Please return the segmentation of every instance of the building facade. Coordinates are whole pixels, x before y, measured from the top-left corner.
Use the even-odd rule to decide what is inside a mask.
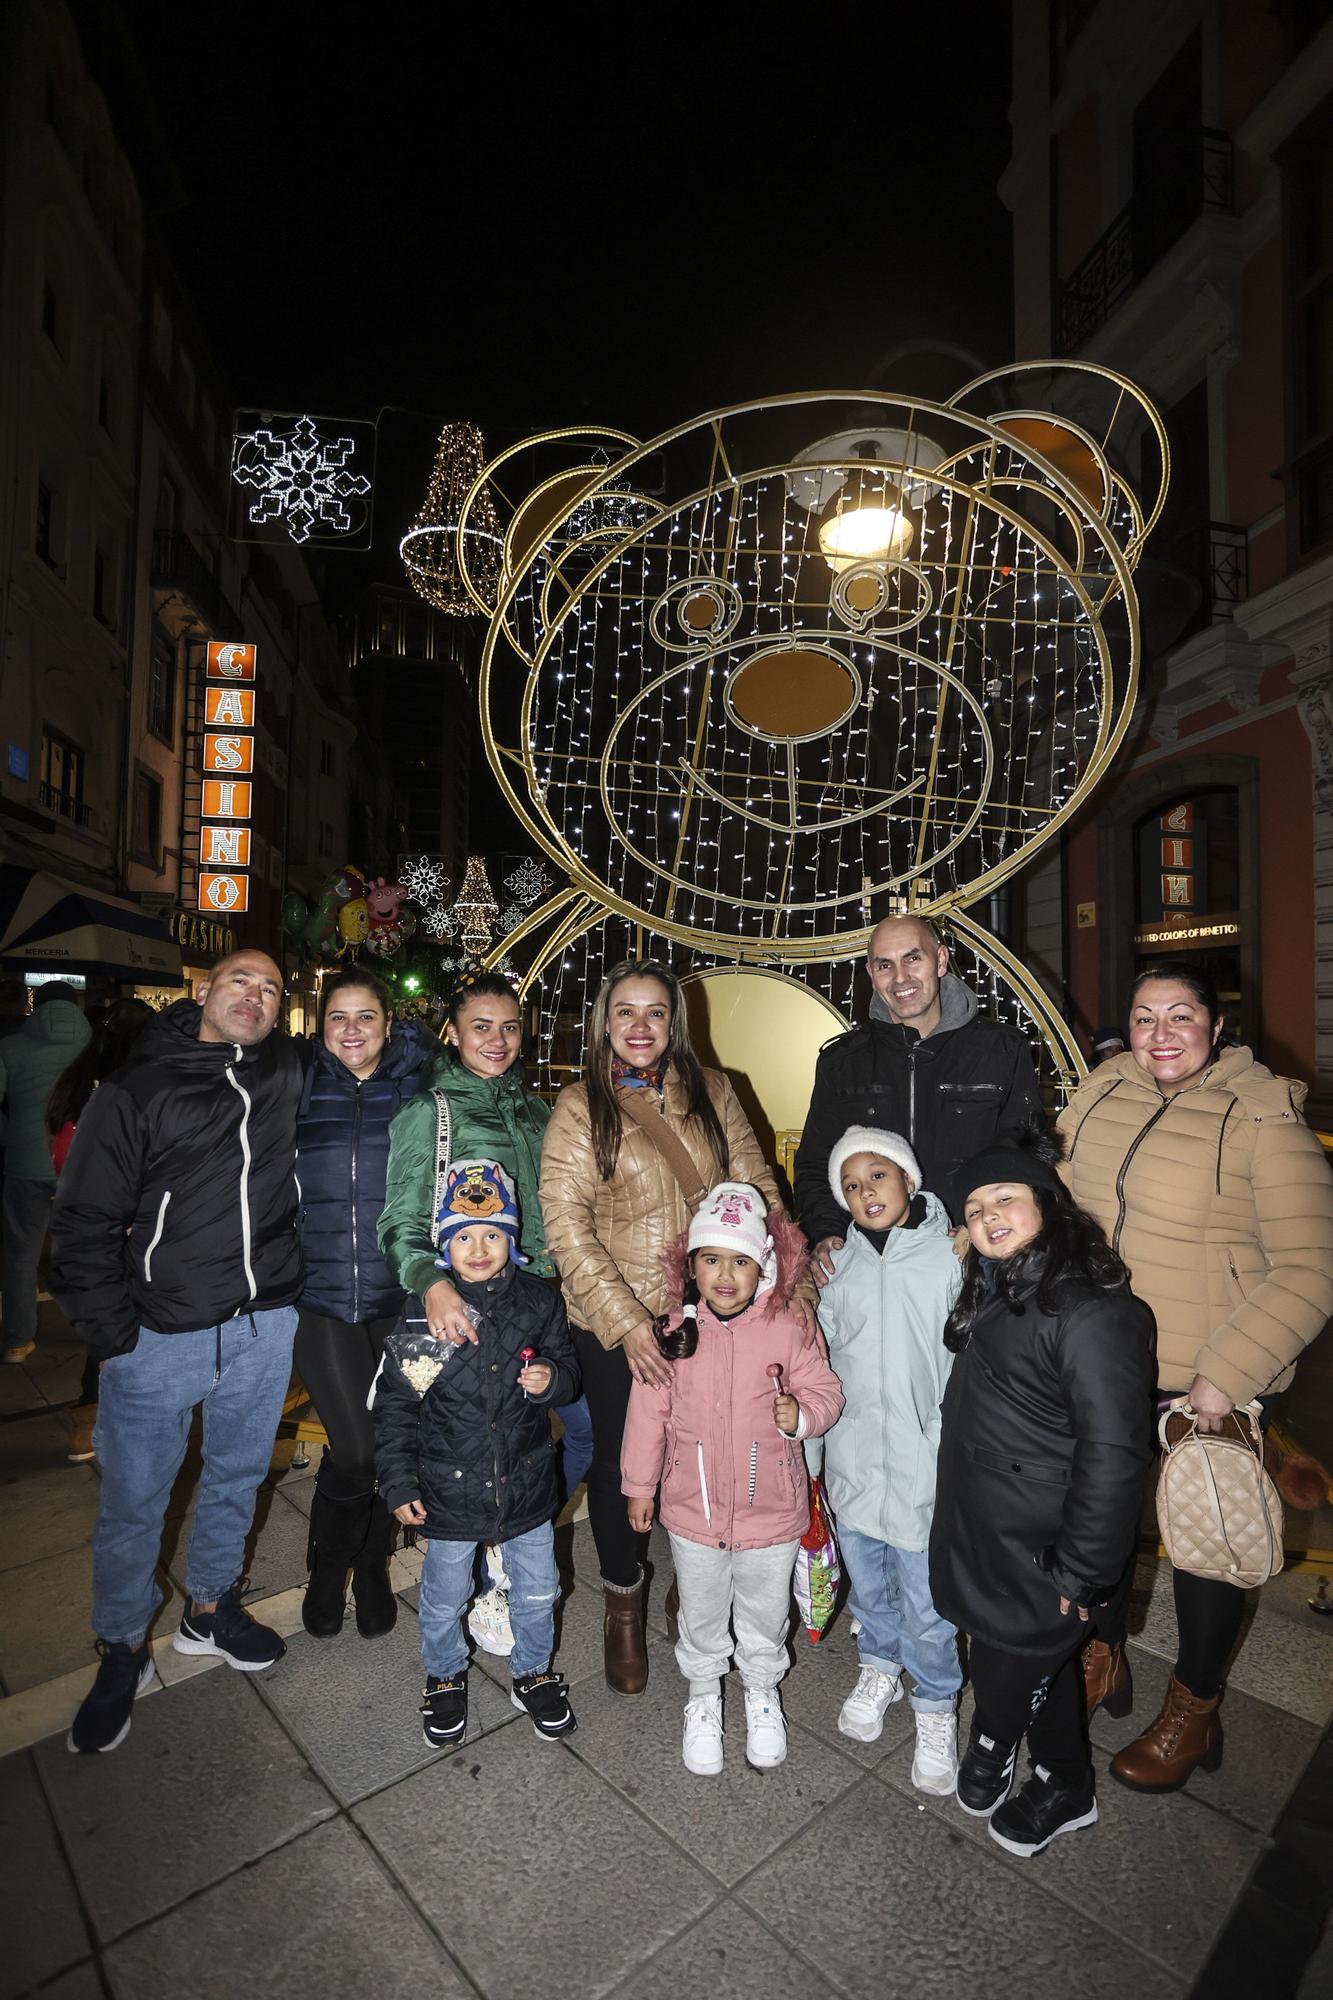
[[[1187,955],[1218,977],[1232,1030],[1278,1070],[1310,1082],[1318,1115],[1333,1118],[1333,232],[1333,20],[1325,6],[1221,1],[1014,0],[1013,155],[1000,189],[1014,217],[1015,356],[1093,360],[1134,378],[1165,415],[1173,455],[1169,499],[1136,576],[1144,615],[1144,676],[1131,727],[1113,774],[1028,887],[1028,948],[1080,1034],[1123,1017],[1130,976],[1165,952]]]
[[[122,34],[114,63],[60,0],[19,0],[0,12],[0,99],[5,137],[0,265],[0,452],[15,474],[0,490],[0,973],[74,970],[105,990],[135,988],[159,1004],[195,986],[224,951],[250,944],[297,965],[280,917],[288,881],[305,888],[344,856],[350,838],[348,774],[358,733],[350,675],[335,645],[311,567],[293,545],[237,542],[229,515],[232,394],[213,342],[177,281],[153,223],[153,209],[171,198],[169,163],[144,191],[146,93],[125,88],[132,44]],[[208,687],[209,643],[254,648],[243,714],[244,790],[223,795],[233,820],[207,810],[204,738],[219,695]],[[389,839],[383,784],[369,809]]]

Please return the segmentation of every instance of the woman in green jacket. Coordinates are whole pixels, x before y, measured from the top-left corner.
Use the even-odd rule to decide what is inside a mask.
[[[538,1185],[542,1140],[551,1109],[529,1085],[520,1063],[522,1028],[520,1009],[511,985],[501,974],[485,972],[458,987],[451,999],[446,1030],[448,1048],[426,1068],[419,1095],[403,1105],[392,1121],[386,1197],[378,1229],[379,1247],[401,1285],[421,1298],[427,1319],[436,1335],[446,1333],[461,1309],[455,1290],[440,1269],[433,1234],[437,1127],[436,1092],[447,1097],[451,1122],[450,1155],[453,1160],[482,1158],[497,1161],[517,1187],[520,1215],[520,1250],[534,1273],[554,1283],[557,1271],[546,1247]],[[584,1399],[560,1409],[565,1432],[564,1473],[566,1493],[574,1491],[591,1459],[591,1432]]]

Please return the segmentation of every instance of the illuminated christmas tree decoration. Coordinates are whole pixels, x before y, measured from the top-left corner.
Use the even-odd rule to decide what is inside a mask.
[[[478,426],[466,422],[447,425],[441,433],[425,500],[398,548],[414,590],[440,611],[455,616],[474,615],[478,610],[463,581],[458,559],[458,535],[464,504],[484,465],[484,440]],[[469,573],[476,589],[488,601],[492,601],[500,576],[503,550],[493,499],[483,486],[463,524]]]
[[[489,880],[484,859],[480,854],[468,858],[463,882],[451,914],[466,951],[478,958],[490,949],[495,922],[499,915],[499,905]]]
[[[233,438],[231,473],[233,483],[259,495],[244,505],[245,519],[257,529],[277,524],[294,543],[369,545],[376,429],[374,424],[263,412],[241,412],[240,416],[263,420],[247,430],[239,427]]]

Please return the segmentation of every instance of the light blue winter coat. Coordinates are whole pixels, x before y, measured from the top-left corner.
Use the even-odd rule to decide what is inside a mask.
[[[879,1254],[855,1227],[833,1257],[834,1273],[819,1298],[818,1315],[845,1398],[844,1413],[823,1438],[806,1444],[811,1473],[822,1472],[835,1518],[858,1532],[907,1552],[927,1549],[933,1510],[941,1402],[953,1358],[943,1345],[943,1326],[960,1287],[962,1269],[952,1247],[952,1230],[941,1202],[926,1193],[926,1215],[916,1229],[895,1228]]]

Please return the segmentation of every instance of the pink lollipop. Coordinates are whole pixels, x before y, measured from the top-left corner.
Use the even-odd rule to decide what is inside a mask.
[[[520,1359],[525,1369],[537,1356],[537,1350],[530,1346],[525,1346],[520,1349]],[[525,1388],[523,1392],[524,1400],[528,1399],[528,1393]]]
[[[768,1364],[767,1373],[774,1383],[775,1394],[782,1394],[782,1369],[779,1363]]]

